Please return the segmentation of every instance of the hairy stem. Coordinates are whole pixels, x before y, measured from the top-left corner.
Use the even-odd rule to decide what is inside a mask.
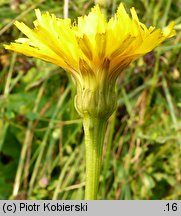
[[[107,119],[101,118],[84,117],[83,119],[83,123],[85,136],[86,156],[86,180],[85,199],[88,200],[96,200],[97,198],[98,189],[99,183],[100,169],[101,167],[102,153],[104,138],[107,123]]]

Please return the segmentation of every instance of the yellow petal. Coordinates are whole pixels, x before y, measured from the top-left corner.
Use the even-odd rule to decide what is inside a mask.
[[[115,15],[107,22],[98,5],[92,8],[92,9],[88,15],[80,17],[72,23],[70,19],[62,19],[58,18],[54,15],[47,12],[42,14],[39,9],[34,10],[37,18],[34,22],[35,29],[31,29],[22,22],[15,22],[15,24],[20,31],[25,34],[27,38],[19,38],[16,42],[9,45],[5,45],[5,48],[33,57],[36,57],[55,64],[69,71],[74,77],[79,85],[83,86],[92,84],[91,88],[95,88],[105,82],[116,79],[116,78],[121,72],[126,67],[133,61],[143,55],[149,52],[159,45],[165,40],[175,35],[174,22],[172,22],[162,30],[152,26],[147,28],[144,24],[139,21],[135,8],[130,8],[131,18],[129,15],[121,2]]]

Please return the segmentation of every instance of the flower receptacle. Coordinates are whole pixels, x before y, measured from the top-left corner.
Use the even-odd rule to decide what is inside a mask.
[[[98,118],[103,119],[101,118],[107,119],[110,117],[115,110],[117,105],[117,98],[115,90],[105,91],[101,90],[103,89],[96,88],[98,89],[92,90],[88,89],[82,90],[77,91],[77,95],[75,97],[75,102],[74,100],[76,110],[82,118],[89,117],[94,118]]]

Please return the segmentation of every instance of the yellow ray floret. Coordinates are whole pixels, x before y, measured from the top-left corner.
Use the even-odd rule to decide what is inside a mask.
[[[87,16],[78,17],[77,23],[72,24],[70,19],[60,19],[55,16],[48,13],[41,14],[40,10],[36,8],[35,12],[37,18],[34,22],[34,29],[31,29],[23,23],[16,21],[15,24],[18,29],[25,34],[27,38],[21,38],[15,41],[17,42],[9,45],[5,45],[5,48],[11,50],[33,57],[39,58],[57,65],[72,73],[72,75],[80,81],[82,79],[87,80],[89,76],[97,80],[104,76],[115,78],[119,75],[121,71],[137,58],[151,51],[165,40],[175,35],[174,26],[174,22],[172,22],[163,30],[152,27],[148,28],[142,23],[139,20],[136,12],[134,8],[131,8],[131,17],[129,16],[124,7],[121,3],[116,14],[107,22],[98,5],[95,6]]]

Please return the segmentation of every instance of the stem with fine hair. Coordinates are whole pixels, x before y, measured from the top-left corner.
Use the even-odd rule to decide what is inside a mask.
[[[102,153],[104,138],[106,128],[107,124],[107,118],[95,118],[88,116],[87,116],[83,118],[83,122],[85,137],[86,158],[86,180],[85,199],[88,200],[96,200],[98,191],[99,183],[100,172],[102,157]]]

